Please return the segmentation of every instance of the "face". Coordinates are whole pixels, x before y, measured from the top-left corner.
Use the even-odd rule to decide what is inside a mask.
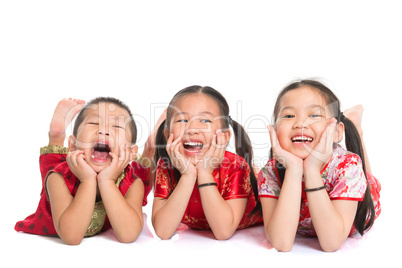
[[[114,153],[118,156],[119,155],[120,145],[131,145],[131,131],[129,125],[130,116],[126,110],[112,103],[101,102],[101,103],[92,105],[88,107],[84,114],[84,119],[78,129],[77,136],[69,139],[69,146],[72,151],[77,149],[84,150],[85,160],[96,172],[99,172],[109,165],[111,161],[110,152]]]
[[[318,91],[307,86],[305,86],[300,88],[291,90],[284,95],[281,101],[280,109],[276,121],[276,129],[279,142],[282,148],[291,153],[303,159],[307,158],[309,154],[302,144],[304,144],[313,149],[319,142],[322,135],[326,129],[329,120],[333,117],[324,99]]]
[[[182,97],[174,103],[173,113],[169,128],[170,133],[165,133],[167,139],[172,132],[175,140],[181,136],[181,145],[179,149],[180,153],[194,164],[196,164],[208,150],[212,142],[213,137],[217,130],[222,128],[222,118],[218,104],[214,99],[203,93],[194,93]],[[229,130],[222,130],[228,142],[231,134]]]

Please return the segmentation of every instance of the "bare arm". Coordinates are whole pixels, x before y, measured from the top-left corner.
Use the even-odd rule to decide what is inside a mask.
[[[358,202],[354,201],[337,200],[331,201],[328,194],[324,189],[320,191],[312,192],[307,192],[307,197],[311,218],[321,246],[324,251],[336,251],[342,244],[348,236],[352,227],[356,213]],[[308,184],[306,178],[306,188],[315,188],[323,185],[320,173],[308,175],[308,179],[309,183]]]
[[[109,219],[113,229],[119,241],[122,242],[127,243],[135,241],[142,230],[143,225],[142,212],[142,202],[144,194],[144,186],[141,180],[135,180],[124,197],[116,186],[115,181],[128,164],[132,157],[132,153],[128,146],[120,145],[119,156],[113,153],[109,153],[112,160],[109,166],[102,170],[97,176],[99,190]]]
[[[261,198],[261,201],[263,212],[265,232],[268,239],[270,241],[274,248],[280,251],[290,251],[293,246],[299,220],[301,199],[301,190],[303,171],[303,160],[300,158],[286,151],[280,146],[275,129],[271,126],[268,126],[273,153],[274,158],[279,162],[286,167],[285,176],[278,200],[270,198]]]
[[[288,167],[285,174],[285,177],[280,194],[278,199],[268,198],[261,198],[263,213],[265,233],[269,241],[270,241],[274,248],[280,251],[290,251],[293,246],[298,226],[299,220],[301,200],[301,179],[302,175],[300,170],[295,171]]]
[[[186,209],[193,190],[196,178],[195,175],[183,175],[179,181],[176,187],[173,192],[168,199],[164,199],[159,197],[154,198],[152,213],[152,220],[153,226],[157,235],[162,239],[168,239],[174,234],[182,219]]]
[[[144,192],[144,185],[140,179],[136,179],[133,183],[124,197],[116,186],[113,181],[107,180],[99,182],[99,189],[105,209],[112,227],[119,241],[125,243],[129,243],[135,241],[142,230],[143,226],[142,203]]]
[[[75,245],[80,244],[84,236],[91,221],[96,197],[96,180],[90,180],[80,183],[75,197],[71,196],[70,192],[65,184],[64,180],[58,173],[51,173],[47,180],[47,190],[49,197],[54,225],[57,232],[61,239],[67,244]]]
[[[307,192],[307,199],[309,206],[310,215],[321,246],[324,251],[335,251],[341,246],[350,232],[353,223],[357,208],[358,201],[331,201],[327,192],[323,189],[318,191]],[[304,160],[304,164],[305,188],[312,189],[324,186],[320,172],[330,159],[333,153],[333,144],[336,126],[336,119],[330,119],[325,131],[322,135],[320,141],[313,150],[307,146],[303,146],[310,151],[310,155]]]

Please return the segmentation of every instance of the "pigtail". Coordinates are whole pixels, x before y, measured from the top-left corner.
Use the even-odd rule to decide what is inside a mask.
[[[228,123],[232,126],[235,138],[235,145],[236,153],[240,156],[244,158],[247,162],[250,168],[250,180],[256,204],[255,208],[252,211],[249,216],[250,217],[256,213],[261,214],[262,212],[261,203],[258,197],[258,189],[257,180],[254,171],[252,163],[253,156],[253,152],[250,139],[243,127],[238,123],[229,117]]]
[[[367,230],[371,228],[374,222],[375,218],[375,210],[371,195],[370,189],[370,185],[367,180],[367,186],[364,197],[363,201],[359,202],[355,218],[355,227],[361,235]],[[363,166],[363,170],[366,176],[366,181],[367,179],[366,169],[365,165],[364,152],[360,136],[355,126],[352,121],[351,121],[341,113],[339,120],[344,124],[345,128],[345,143],[348,151],[350,151],[359,155],[361,159]]]
[[[154,157],[154,162],[156,166],[160,158],[161,159],[162,159],[168,172],[171,186],[172,185],[174,185],[173,180],[173,178],[180,178],[180,173],[176,168],[175,169],[171,163],[170,159],[166,150],[166,146],[167,142],[166,138],[164,134],[165,124],[166,120],[161,123],[161,124],[158,129],[156,136],[156,149]],[[169,195],[174,191],[171,187]],[[155,174],[154,183],[156,180],[156,171]],[[172,175],[171,173],[173,173],[173,177]]]

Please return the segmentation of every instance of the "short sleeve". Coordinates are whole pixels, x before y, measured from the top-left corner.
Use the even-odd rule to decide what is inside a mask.
[[[225,162],[222,166],[221,164],[220,172],[219,176],[222,183],[221,190],[221,195],[225,201],[226,200],[240,198],[248,198],[252,190],[250,179],[250,169],[248,163],[244,159],[237,155],[233,155],[234,159],[231,159],[231,162],[228,166]],[[226,157],[230,155],[227,152],[225,156]]]
[[[257,179],[259,196],[260,197],[279,198],[280,191],[281,189],[281,185],[279,179],[277,175],[276,162],[274,159],[272,159],[268,161],[268,162],[260,171],[258,175],[258,181]]]
[[[170,184],[168,170],[165,164],[162,159],[159,159],[157,166],[156,173],[155,183],[154,192],[154,196],[156,197],[167,198],[169,195],[171,187]]]
[[[364,173],[361,160],[359,156],[355,154],[348,154],[343,156],[338,165],[336,169],[336,174],[335,179],[333,182],[333,186],[329,194],[331,200],[350,200],[361,201],[363,200],[367,185],[367,181]]]

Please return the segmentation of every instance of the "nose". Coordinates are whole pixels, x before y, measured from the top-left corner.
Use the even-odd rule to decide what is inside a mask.
[[[98,131],[98,135],[104,135],[109,136],[109,131],[107,130],[106,129],[104,126],[100,126]]]
[[[198,120],[193,120],[189,121],[186,125],[185,133],[191,135],[192,135],[200,133],[200,127],[198,123]]]
[[[297,118],[295,122],[293,127],[297,129],[300,129],[307,128],[309,124],[308,123],[306,118],[298,117],[300,118]]]

